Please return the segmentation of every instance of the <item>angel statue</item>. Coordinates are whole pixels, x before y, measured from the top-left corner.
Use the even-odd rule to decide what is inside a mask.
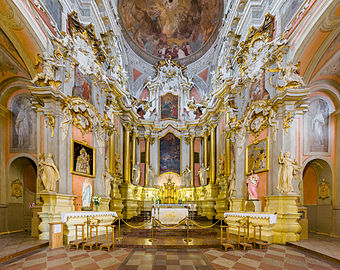
[[[278,182],[277,189],[280,193],[285,194],[290,192],[294,192],[292,184],[292,180],[293,178],[298,172],[300,168],[298,165],[296,160],[293,161],[290,157],[290,152],[285,152],[283,156],[282,153],[282,149],[280,152],[279,161],[280,167],[278,177]]]

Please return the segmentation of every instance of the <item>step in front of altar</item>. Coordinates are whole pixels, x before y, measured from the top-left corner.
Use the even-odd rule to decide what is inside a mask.
[[[187,231],[186,227],[180,226],[182,227],[172,228],[154,228],[154,234],[158,235],[159,236],[185,236],[187,235]],[[199,236],[210,237],[217,237],[218,232],[215,230],[209,230],[201,228],[194,228],[190,227],[189,231],[189,235],[195,237]],[[129,231],[125,231],[122,235],[134,236],[138,237],[139,236],[151,235],[153,229],[149,228],[141,228],[139,229],[130,229]]]

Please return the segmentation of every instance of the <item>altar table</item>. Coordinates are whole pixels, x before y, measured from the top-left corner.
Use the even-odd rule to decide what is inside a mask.
[[[112,223],[118,216],[116,212],[108,211],[104,212],[90,211],[74,211],[72,212],[60,212],[61,220],[64,224],[64,238],[67,244],[71,241],[75,240],[75,224],[86,224],[89,219],[94,219],[95,224],[95,219],[100,221],[98,229],[98,236],[106,233],[105,225],[111,225]],[[81,231],[78,232],[78,237],[81,237]],[[87,233],[87,226],[86,228],[85,227]]]
[[[170,207],[166,205],[162,205],[164,206],[154,207],[152,210],[152,217],[156,218],[158,220],[163,224],[177,224],[182,220],[187,217],[188,217],[189,212],[188,208],[182,207],[175,207],[177,206]]]

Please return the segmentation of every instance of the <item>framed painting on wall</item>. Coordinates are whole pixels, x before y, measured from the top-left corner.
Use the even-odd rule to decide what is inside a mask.
[[[164,136],[159,139],[159,173],[160,175],[167,172],[171,172],[175,173],[179,175],[181,172],[181,157],[180,152],[181,146],[181,142],[180,138],[176,137],[173,133],[169,132]]]
[[[87,76],[82,73],[77,66],[75,66],[74,73],[74,85],[72,91],[72,96],[79,97],[87,101],[92,104],[93,104],[92,93],[92,80]]]
[[[266,138],[258,141],[251,144],[246,147],[246,166],[245,164],[246,175],[247,175],[251,174],[251,170],[254,170],[254,173],[264,172],[269,170],[269,137]]]
[[[160,108],[161,114],[161,120],[178,120],[179,100],[178,96],[170,93],[164,94],[166,95],[161,96]]]
[[[84,142],[80,142],[72,139],[71,144],[71,173],[74,174],[90,177],[95,177],[95,149]]]

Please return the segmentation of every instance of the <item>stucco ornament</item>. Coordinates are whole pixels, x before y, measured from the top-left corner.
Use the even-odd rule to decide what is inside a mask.
[[[106,129],[108,129],[108,125],[106,121],[102,115],[98,113],[97,109],[93,105],[78,97],[67,97],[62,105],[62,111],[63,117],[61,123],[62,137],[64,141],[67,136],[70,125],[72,124],[79,128],[82,133],[88,133],[93,130],[95,135],[98,146],[100,152],[102,152],[105,146]]]

